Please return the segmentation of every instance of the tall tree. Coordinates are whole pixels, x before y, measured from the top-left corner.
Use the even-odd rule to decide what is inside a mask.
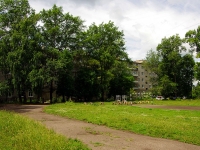
[[[12,83],[17,91],[20,101],[22,101],[20,96],[24,96],[24,102],[26,102],[26,96],[25,92],[30,88],[30,83],[28,79],[28,75],[32,67],[31,62],[33,54],[33,51],[37,42],[35,39],[37,37],[36,32],[35,33],[38,20],[38,16],[35,13],[33,9],[31,9],[27,0],[17,0],[19,1],[11,0],[3,0],[0,7],[1,29],[1,33],[3,33],[1,37],[1,53],[4,54],[0,57],[4,57],[5,63],[1,63],[2,68],[1,69],[5,72],[10,72],[11,74]]]
[[[200,62],[196,62],[194,66],[194,76],[196,80],[200,80]]]
[[[186,49],[183,45],[184,40],[183,40],[177,35],[176,35],[169,38],[164,38],[161,43],[157,46],[157,52],[150,51],[147,55],[147,59],[144,66],[152,72],[156,73],[155,74],[151,80],[151,82],[155,83],[153,84],[153,88],[152,90],[154,94],[161,94],[166,97],[170,97],[185,96],[190,97],[192,89],[193,73],[194,60],[190,54],[183,55],[182,51],[186,51]],[[153,82],[154,80],[157,82]]]
[[[132,67],[130,68],[126,66],[129,66],[127,62],[119,62],[116,66],[113,71],[114,77],[110,82],[109,95],[115,97],[113,98],[117,98],[115,96],[117,95],[121,95],[122,98],[122,95],[129,95],[130,93],[130,89],[133,88],[134,84],[134,78],[132,74],[131,69]]]
[[[188,54],[187,54],[183,56],[181,61],[180,64],[180,79],[178,81],[179,96],[180,96],[184,97],[182,96],[192,97],[192,90],[194,75],[194,67],[195,63],[193,58],[192,55]]]
[[[180,66],[181,56],[181,52],[186,51],[186,48],[182,45],[183,41],[179,36],[180,35],[174,35],[176,36],[171,36],[171,37],[167,39],[167,38],[162,39],[162,43],[157,46],[158,55],[161,57],[162,61],[162,62],[159,67],[161,74],[162,77],[167,76],[167,80],[168,78],[173,84],[169,84],[175,86],[176,84],[176,88],[172,88],[174,89],[173,95],[170,91],[169,95],[167,94],[164,96],[169,96],[174,95],[172,96],[177,96],[178,88],[177,89],[178,84],[177,84],[178,82]]]
[[[159,89],[158,87],[160,72],[159,65],[160,67],[161,60],[157,52],[158,51],[153,51],[152,49],[148,51],[146,55],[146,58],[143,65],[147,71],[151,72],[151,76],[149,76],[149,79],[152,84],[151,93],[154,95],[159,95],[161,94]]]
[[[65,50],[61,52],[61,57],[59,58],[62,62],[64,64],[62,69],[60,70],[59,71],[58,76],[57,89],[56,93],[60,96],[62,96],[62,102],[64,102],[66,101],[65,98],[66,95],[68,100],[71,96],[75,95],[74,94],[74,81],[73,70],[72,72],[73,68],[73,58],[72,53],[69,53],[71,52]]]
[[[126,60],[128,57],[126,53],[125,54],[124,40],[123,36],[124,36],[123,32],[118,30],[118,27],[115,26],[113,22],[108,22],[107,24],[103,23],[98,26],[94,24],[92,24],[86,32],[85,36],[85,40],[84,42],[86,43],[85,48],[87,52],[88,57],[90,57],[98,62],[99,66],[98,70],[99,78],[101,93],[101,99],[104,101],[108,92],[110,80],[115,76],[112,72],[115,65],[117,61]]]
[[[200,26],[197,26],[199,27],[195,30],[189,30],[185,35],[185,39],[188,44],[189,44],[191,49],[190,48],[191,52],[192,52],[196,51],[197,53],[197,57],[200,57],[199,53],[200,51]]]
[[[54,82],[58,80],[58,74],[60,69],[62,69],[64,64],[59,60],[60,56],[60,52],[66,50],[73,51],[77,49],[78,45],[78,35],[83,29],[83,21],[78,17],[74,17],[68,13],[67,14],[63,14],[63,12],[62,7],[58,7],[55,5],[51,8],[53,9],[45,10],[41,11],[41,20],[43,24],[43,28],[42,32],[44,39],[44,48],[46,51],[46,64],[45,62],[46,79],[49,84],[50,98],[51,103],[52,101],[52,94],[55,89]]]

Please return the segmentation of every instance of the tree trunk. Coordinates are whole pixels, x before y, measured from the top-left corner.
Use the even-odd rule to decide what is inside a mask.
[[[53,100],[52,102],[53,96],[53,81],[51,81],[50,84],[50,102],[52,105]]]
[[[101,101],[105,102],[103,101],[105,101],[105,97],[104,96],[105,92],[102,88],[101,95]]]
[[[63,93],[62,98],[62,102],[65,102],[65,95]]]
[[[19,102],[22,103],[21,91],[19,83],[17,87],[18,94]]]
[[[23,94],[24,98],[24,103],[28,103],[27,102],[26,92],[24,90]]]
[[[18,92],[18,94],[19,102],[22,103],[22,98],[20,92]]]

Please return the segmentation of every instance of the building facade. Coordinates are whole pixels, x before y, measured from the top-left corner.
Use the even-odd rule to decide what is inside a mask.
[[[135,79],[134,84],[135,82],[135,85],[133,89],[134,89],[134,97],[144,97],[148,95],[150,95],[150,91],[152,87],[152,85],[150,81],[150,77],[154,75],[154,73],[148,71],[144,68],[143,64],[144,60],[137,60],[133,62],[133,66],[134,66],[132,70],[133,75]]]
[[[0,103],[3,102],[12,102],[17,101],[18,97],[18,93],[14,89],[10,89],[10,90],[6,92],[1,92],[0,90]],[[39,98],[40,99],[44,101],[49,100],[50,98],[50,91],[49,93],[50,89],[49,84],[46,83],[44,86],[42,93],[42,94]],[[38,99],[38,97],[37,93],[36,95],[32,90],[28,90],[25,92],[27,100],[34,100]],[[0,70],[0,84],[4,82],[4,81],[9,79],[10,78],[10,74],[5,74],[7,75],[3,74]],[[56,97],[56,92],[54,89],[53,96],[54,97]],[[52,85],[55,86],[55,84]],[[22,97],[23,99],[23,96]]]

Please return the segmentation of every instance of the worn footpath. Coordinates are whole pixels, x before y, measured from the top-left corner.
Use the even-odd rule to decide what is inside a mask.
[[[43,123],[47,128],[52,129],[56,132],[65,136],[68,138],[76,138],[88,145],[90,149],[97,150],[200,150],[200,146],[193,145],[180,142],[176,141],[159,138],[155,138],[136,134],[130,132],[117,130],[113,129],[103,126],[96,125],[84,122],[57,116],[44,113],[43,109],[46,105],[0,105],[0,109],[3,109],[16,112],[23,115],[27,116],[33,119]]]

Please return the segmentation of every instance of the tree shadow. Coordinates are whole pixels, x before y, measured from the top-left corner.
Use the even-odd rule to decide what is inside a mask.
[[[40,109],[41,109],[42,112],[43,108],[47,105],[31,105],[33,104],[29,105],[13,104],[0,104],[0,110],[11,111],[11,112],[22,113],[32,112],[37,111],[37,112],[41,110],[37,110]]]

